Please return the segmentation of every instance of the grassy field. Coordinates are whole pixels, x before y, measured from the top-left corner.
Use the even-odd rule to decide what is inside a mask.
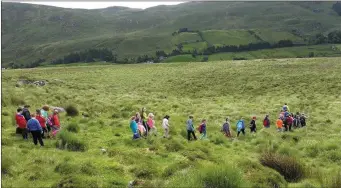
[[[203,36],[204,40],[211,44],[216,45],[237,45],[253,43],[260,42],[260,41],[253,36],[246,30],[231,30],[227,31],[217,30],[209,30],[203,32]]]
[[[340,111],[341,69],[340,58],[315,58],[310,59],[295,59],[211,62],[203,63],[182,63],[64,67],[2,71],[2,139],[2,187],[124,187],[132,180],[138,180],[139,186],[150,187],[320,187],[340,187],[341,177],[340,171],[341,159],[340,147],[341,118]],[[31,140],[25,141],[15,133],[13,115],[17,107],[25,103],[31,104],[31,111],[45,104],[64,107],[72,104],[82,113],[87,113],[90,117],[71,117],[61,114],[62,131],[57,140],[45,140],[45,147],[34,146]],[[129,118],[144,106],[150,112],[154,113],[159,135],[140,140],[131,140],[132,135],[129,126]],[[303,112],[308,116],[307,127],[288,133],[277,133],[274,123],[280,108],[286,101],[294,112]],[[245,117],[247,126],[250,119],[254,115],[258,117],[257,123],[258,133],[251,136],[248,128],[246,135],[232,140],[225,138],[219,130],[226,116],[231,117],[232,135],[236,137],[235,124],[241,116]],[[203,117],[207,119],[208,139],[190,142],[186,140],[185,122],[189,114],[195,115],[195,127]],[[43,87],[29,86],[15,87],[18,79],[47,80],[48,84]],[[162,138],[161,119],[166,114],[170,115],[170,139]],[[262,120],[266,113],[270,113],[271,129],[262,129]],[[263,164],[280,164],[280,169],[275,170]],[[61,146],[62,141],[68,143],[70,151]],[[102,148],[107,149],[106,153],[101,152]],[[276,161],[277,158],[285,162]]]

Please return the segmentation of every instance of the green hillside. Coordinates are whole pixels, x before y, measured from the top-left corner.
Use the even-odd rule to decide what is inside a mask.
[[[289,188],[305,188],[309,187],[324,188],[339,188],[341,184],[340,106],[341,74],[340,58],[318,58],[314,59],[283,59],[244,61],[226,61],[202,63],[175,63],[57,67],[16,70],[2,70],[1,135],[2,152],[1,161],[2,187],[127,187],[129,181],[136,180],[136,187],[244,188],[253,187],[272,188],[276,187]],[[61,131],[57,139],[44,139],[45,147],[34,146],[31,139],[23,140],[21,136],[15,134],[14,115],[17,107],[27,103],[31,105],[31,112],[45,104],[63,107],[71,105],[78,109],[80,115],[73,117],[60,113]],[[138,140],[132,140],[132,133],[129,126],[129,119],[143,107],[154,114],[158,135]],[[307,127],[294,129],[293,132],[277,132],[275,122],[282,106],[286,101],[291,111],[305,113],[307,117]],[[186,121],[189,115],[194,115],[194,126],[197,127],[202,119],[207,119],[207,139],[187,142]],[[170,139],[163,138],[162,119],[166,114],[170,115]],[[40,87],[29,85],[17,86],[18,80],[48,80],[47,85]],[[232,139],[225,137],[220,131],[226,117],[230,117]],[[246,135],[236,136],[236,123],[241,117],[245,117]],[[257,133],[251,135],[248,126],[252,116],[257,116]],[[271,128],[263,128],[262,120],[266,114],[270,114]],[[83,112],[90,117],[82,117]]]
[[[171,34],[181,28],[187,28],[198,31],[202,31],[207,38],[205,42],[219,44],[223,43],[242,44],[251,41],[258,41],[252,36],[248,35],[247,30],[261,30],[263,33],[258,33],[261,39],[272,41],[280,40],[284,37],[301,41],[306,37],[312,34],[330,31],[341,28],[341,17],[331,8],[335,2],[190,2],[172,6],[158,6],[143,10],[120,7],[114,7],[103,9],[88,10],[59,8],[46,6],[17,3],[2,3],[2,66],[12,63],[26,64],[40,58],[50,61],[71,52],[92,48],[110,48],[120,59],[134,57],[141,55],[154,55],[156,50],[172,51],[179,42],[195,42],[202,39],[194,33],[172,36]],[[195,44],[193,48],[199,48],[204,44]],[[268,35],[276,31],[277,35]],[[192,48],[187,46],[186,49]]]

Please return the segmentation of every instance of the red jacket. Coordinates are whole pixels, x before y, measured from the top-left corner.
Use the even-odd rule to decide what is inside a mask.
[[[58,115],[56,115],[56,114],[52,116],[53,122],[54,125],[58,127],[60,127],[60,123]]]
[[[19,128],[26,128],[26,121],[23,115],[19,114],[16,114],[15,118],[16,120],[16,124],[17,124]]]
[[[39,124],[40,124],[42,128],[46,128],[46,121],[44,117],[40,116],[36,116],[36,118],[39,122]]]
[[[287,120],[287,122],[289,125],[293,123],[293,118],[292,117],[288,117]]]

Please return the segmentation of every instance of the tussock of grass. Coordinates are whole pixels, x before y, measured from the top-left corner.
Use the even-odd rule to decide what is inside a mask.
[[[68,116],[73,116],[71,117],[78,116],[79,112],[77,108],[76,107],[72,105],[68,105],[65,109],[66,112]]]
[[[75,123],[72,123],[70,124],[66,127],[67,131],[77,133],[80,131],[80,127]]]
[[[59,139],[56,144],[57,148],[62,149],[66,149],[72,151],[86,151],[87,147],[84,141],[79,140],[75,135],[67,131],[61,131],[58,135]]]
[[[295,158],[288,156],[275,153],[267,152],[262,154],[260,161],[263,165],[271,168],[277,171],[282,175],[283,175],[286,180],[290,182],[296,182],[303,178],[305,173],[305,170],[303,165],[298,161]]]

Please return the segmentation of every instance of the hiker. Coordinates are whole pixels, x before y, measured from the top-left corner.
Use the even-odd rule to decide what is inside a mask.
[[[132,116],[131,119],[130,123],[130,127],[133,133],[133,139],[135,139],[139,138],[138,129],[136,121],[135,122],[136,116]]]
[[[298,128],[300,125],[300,116],[298,115],[294,115],[294,119],[293,124],[294,128]]]
[[[42,132],[42,138],[46,138],[45,137],[44,133],[47,133],[48,132],[46,126],[46,121],[44,117],[42,116],[41,111],[42,110],[37,109],[36,112],[36,117],[35,117],[38,121],[40,123],[40,127],[41,126],[43,131]]]
[[[136,123],[142,122],[141,121],[141,117],[139,112],[136,112],[135,118],[136,117],[135,119]]]
[[[187,128],[187,137],[189,142],[191,138],[191,133],[193,136],[194,140],[197,140],[194,130],[193,120],[193,116],[189,116],[189,118],[186,122]]]
[[[43,118],[44,116],[46,123],[47,136],[48,134],[49,136],[49,132],[51,131],[51,126],[48,120],[49,114],[48,115],[49,107],[48,105],[44,105],[41,110],[41,114]]]
[[[270,128],[270,122],[269,115],[267,114],[264,119],[263,122],[264,127],[266,128]]]
[[[162,137],[167,138],[169,137],[169,120],[170,116],[166,115],[163,119],[162,124],[162,126],[165,132],[164,131],[164,136]]]
[[[20,108],[18,108],[17,111],[15,118],[17,127],[17,132],[22,134],[23,138],[23,139],[27,140],[28,139],[26,122],[25,117],[20,113],[22,113],[22,109]]]
[[[241,117],[241,118],[237,123],[237,137],[239,137],[240,132],[242,132],[244,136],[245,134],[245,125],[243,117]]]
[[[143,126],[141,122],[138,122],[137,124],[140,137],[145,137],[146,135],[146,130],[144,126]]]
[[[32,117],[27,123],[27,127],[30,132],[31,132],[33,139],[34,144],[37,145],[38,140],[40,144],[42,146],[44,146],[44,144],[42,138],[42,133],[43,131],[41,126],[39,122],[35,117],[35,114],[31,114],[31,118]]]
[[[284,112],[290,112],[289,108],[286,102],[282,108]]]
[[[148,127],[146,122],[147,122],[148,117],[146,113],[146,109],[144,106],[141,110],[141,119],[142,123],[146,130],[146,135],[148,135],[148,132],[150,128]]]
[[[222,127],[222,131],[226,137],[227,137],[231,138],[230,125],[229,118],[226,118],[226,120]]]
[[[24,105],[24,107],[22,111],[22,115],[24,116],[26,121],[30,120],[31,118],[31,116],[29,110],[30,105]]]
[[[283,110],[282,109],[279,116],[283,121],[284,117],[285,112]]]
[[[201,136],[200,139],[208,138],[207,137],[207,128],[206,119],[203,119],[200,125],[199,124],[199,129],[198,127],[200,134],[201,132]]]
[[[252,133],[256,133],[256,116],[254,116],[251,121],[250,124],[250,132]]]
[[[157,130],[155,126],[154,116],[153,113],[149,113],[148,116],[147,124],[150,130],[150,134],[155,134],[153,135],[157,136]]]
[[[300,121],[301,127],[305,127],[306,125],[306,118],[304,113],[302,113],[302,115],[300,117]]]
[[[281,118],[278,118],[276,122],[277,127],[277,131],[280,132],[282,132],[283,126],[283,122]]]
[[[285,129],[285,131],[288,131],[288,126],[289,128],[288,121],[290,113],[286,111],[285,110],[284,116],[282,122],[283,120],[283,125]]]
[[[294,120],[292,116],[290,114],[289,116],[286,121],[287,121],[287,125],[289,129],[290,132],[293,124],[293,122]]]
[[[58,115],[58,110],[55,110],[54,109],[53,114],[50,118],[50,119],[52,126],[51,125],[53,135],[54,135],[59,131],[60,127],[60,123]]]

